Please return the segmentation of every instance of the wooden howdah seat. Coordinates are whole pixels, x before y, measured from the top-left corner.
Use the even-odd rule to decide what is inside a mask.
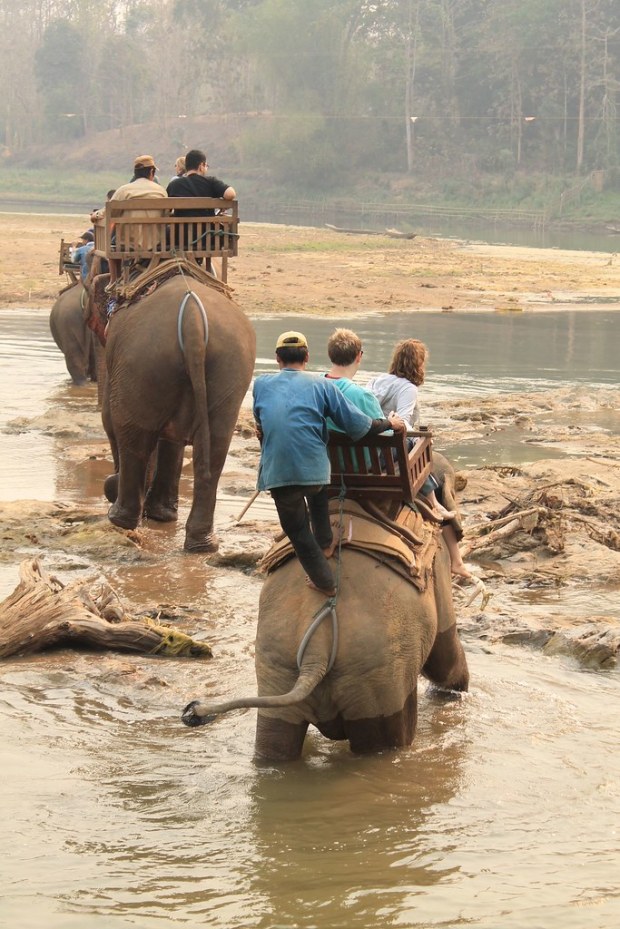
[[[63,239],[61,239],[59,257],[59,275],[67,274],[69,279],[72,284],[77,284],[81,279],[81,267],[79,262],[73,261],[71,254],[71,244]]]
[[[148,262],[148,267],[151,271],[162,261],[177,257],[196,263],[214,258],[221,259],[222,269],[221,279],[226,283],[228,259],[237,255],[238,241],[238,201],[203,197],[167,198],[138,198],[122,201],[109,200],[106,204],[103,217],[95,222],[95,254],[103,258],[123,260],[123,280],[128,266],[139,260]],[[174,215],[179,210],[205,211],[203,215],[185,216]],[[216,215],[207,215],[208,210],[222,210],[227,212]]]
[[[413,502],[431,471],[432,463],[431,457],[432,435],[427,429],[422,428],[416,432],[369,436],[355,442],[343,433],[330,431],[328,448],[331,464],[331,479],[328,493],[333,497],[339,495],[344,484],[347,497],[359,500],[371,500],[375,502]],[[407,438],[415,439],[411,452],[407,447]]]

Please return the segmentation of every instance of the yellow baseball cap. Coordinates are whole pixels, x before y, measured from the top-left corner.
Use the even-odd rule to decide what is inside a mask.
[[[294,331],[288,331],[281,334],[278,338],[276,345],[276,350],[282,348],[290,347],[291,348],[308,348],[308,344],[306,338],[302,333]]]

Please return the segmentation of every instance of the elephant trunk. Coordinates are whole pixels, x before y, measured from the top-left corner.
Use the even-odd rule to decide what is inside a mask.
[[[192,701],[184,708],[181,718],[184,724],[190,727],[204,725],[213,720],[216,716],[236,709],[247,708],[273,708],[290,706],[301,702],[306,699],[323,679],[326,673],[326,664],[316,667],[302,669],[299,677],[291,691],[281,695],[244,697],[219,704],[209,704],[198,701]]]

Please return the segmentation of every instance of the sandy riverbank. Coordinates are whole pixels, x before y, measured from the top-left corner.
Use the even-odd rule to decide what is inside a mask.
[[[229,282],[241,307],[251,316],[282,314],[344,315],[427,310],[459,311],[476,310],[514,312],[569,308],[620,307],[620,257],[615,254],[485,245],[481,243],[418,237],[410,241],[379,236],[347,235],[324,229],[275,225],[242,223],[238,257],[230,262]],[[87,216],[0,213],[0,306],[50,306],[66,279],[57,272],[60,239],[73,240],[90,225]]]

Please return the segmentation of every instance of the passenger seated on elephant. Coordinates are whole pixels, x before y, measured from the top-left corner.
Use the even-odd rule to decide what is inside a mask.
[[[395,346],[388,374],[379,375],[368,383],[368,389],[375,395],[383,412],[393,410],[404,420],[408,428],[414,429],[419,423],[418,387],[424,383],[428,349],[420,340],[407,339],[400,342]],[[439,483],[431,474],[422,487],[421,493],[428,500],[435,515],[443,521],[442,532],[450,554],[453,575],[472,577],[462,559],[455,530],[448,520],[453,520],[456,516],[456,511],[447,510],[437,499],[436,492],[439,488]]]
[[[395,418],[372,418],[350,403],[340,390],[326,378],[313,375],[306,371],[309,358],[308,342],[301,332],[284,332],[276,342],[276,357],[280,373],[259,376],[255,379],[253,409],[261,450],[257,487],[271,492],[283,530],[288,536],[301,565],[307,573],[307,584],[328,596],[335,596],[334,578],[327,559],[332,555],[336,545],[330,523],[327,487],[330,477],[330,466],[327,448],[328,435],[327,418],[331,418],[340,428],[354,439],[360,439],[369,434],[378,434],[392,428],[400,432],[401,422]]]
[[[129,183],[121,186],[112,195],[111,200],[124,202],[136,198],[142,198],[157,199],[166,197],[166,190],[154,180],[157,169],[153,157],[149,155],[142,155],[135,159],[133,177]],[[131,226],[133,239],[129,244],[148,249],[155,246],[152,231],[147,224],[142,225],[136,223]],[[121,259],[110,259],[110,278],[109,289],[111,290],[120,276],[122,263]],[[159,217],[166,211],[158,210],[126,212],[125,216],[129,217],[136,214],[138,218]]]
[[[207,175],[208,164],[206,155],[202,150],[195,149],[187,152],[184,160],[186,172],[170,180],[167,189],[168,197],[204,197],[231,200],[236,199],[236,192],[234,188],[212,175]],[[185,217],[215,216],[215,209],[180,209],[174,211],[174,215]],[[187,227],[183,231],[182,242],[178,237],[178,228],[176,232],[177,238],[175,245],[190,251],[198,244],[188,240]],[[212,272],[210,259],[207,259],[207,271]]]
[[[89,264],[87,257],[94,247],[94,235],[91,230],[87,230],[81,237],[78,243],[71,253],[73,261],[79,263],[82,282],[86,281],[89,271]]]
[[[93,224],[100,220],[104,218],[105,212],[104,208],[93,208],[90,214],[90,219]],[[115,193],[115,189],[109,189],[106,194],[106,202],[110,200]]]
[[[378,400],[372,392],[366,388],[352,382],[362,362],[363,351],[361,339],[353,331],[346,329],[336,329],[328,341],[328,355],[332,364],[331,370],[324,375],[327,379],[332,380],[350,402],[373,419],[382,418],[384,414]],[[332,420],[328,418],[328,429],[342,432]],[[401,425],[401,430],[405,429],[406,425],[402,419],[397,416],[397,420]],[[370,464],[370,457],[366,450],[366,465]]]

